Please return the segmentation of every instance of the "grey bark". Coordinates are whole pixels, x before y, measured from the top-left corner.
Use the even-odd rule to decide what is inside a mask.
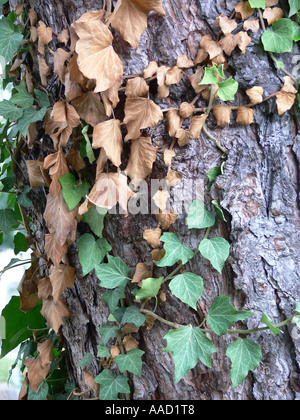
[[[223,130],[218,128],[213,117],[208,119],[208,128],[228,151],[224,174],[217,179],[207,199],[217,198],[227,213],[228,224],[219,220],[211,236],[222,236],[231,241],[231,254],[221,276],[205,261],[198,256],[187,268],[205,279],[205,291],[196,312],[179,302],[164,284],[167,301],[159,303],[157,313],[169,320],[184,324],[198,324],[215,298],[222,293],[230,296],[236,308],[254,311],[256,315],[244,325],[250,328],[258,326],[262,308],[275,324],[289,317],[300,297],[299,276],[300,271],[299,234],[300,221],[299,194],[300,141],[297,118],[292,112],[278,116],[274,99],[255,108],[255,123],[248,127],[238,126],[234,121]],[[275,337],[270,333],[257,333],[250,337],[262,345],[263,359],[258,369],[247,377],[243,384],[233,391],[230,384],[230,362],[225,356],[226,346],[231,342],[230,338],[211,337],[219,352],[213,358],[213,369],[208,369],[200,363],[174,387],[173,378],[174,366],[170,354],[163,352],[167,327],[157,322],[152,330],[142,328],[136,337],[145,352],[142,377],[131,377],[133,399],[208,400],[299,400],[300,358],[299,341],[292,332],[293,325],[283,329],[283,333]],[[215,37],[219,29],[213,26],[216,16],[223,12],[229,17],[237,1],[162,0],[167,17],[151,13],[148,19],[148,28],[142,37],[139,47],[135,52],[116,32],[115,46],[123,61],[125,74],[141,73],[150,60],[155,60],[160,65],[176,65],[177,56],[185,54],[193,60],[196,56],[202,36],[208,33]],[[86,389],[82,371],[77,365],[86,352],[95,352],[100,339],[97,329],[107,320],[108,310],[101,300],[102,291],[94,274],[83,278],[75,244],[69,248],[70,263],[76,268],[76,283],[74,289],[66,293],[67,303],[74,317],[65,321],[63,328],[70,376],[82,390]],[[273,93],[282,87],[284,74],[277,70],[259,46],[260,33],[252,36],[252,41],[245,54],[234,52],[229,60],[228,75],[233,74],[243,90],[258,85],[263,86],[266,95]],[[106,224],[105,235],[113,246],[113,254],[121,257],[133,271],[137,262],[150,262],[150,249],[142,238],[143,229],[157,226],[154,216],[123,217],[109,216]],[[201,139],[193,140],[184,148],[175,148],[176,154],[172,168],[182,172],[185,179],[203,179],[207,185],[207,173],[221,162],[221,154],[207,137],[201,135]],[[102,1],[76,0],[29,0],[30,5],[36,10],[40,19],[59,33],[87,11],[102,8]],[[159,158],[152,176],[161,178],[167,173],[163,163],[163,151],[171,142],[163,122],[155,129],[149,130],[154,144],[159,147]],[[162,102],[162,107],[177,106],[183,101],[191,101],[195,95],[188,80],[186,76],[180,84],[171,88],[170,98]],[[186,244],[196,248],[203,235],[193,231],[188,232],[184,213],[172,228]],[[40,240],[43,240],[44,228],[39,207],[36,216],[32,214]],[[49,90],[56,101],[58,83],[56,78],[49,78]],[[246,100],[242,90],[235,101],[236,105],[244,104]],[[284,56],[286,68],[292,71],[289,58]],[[89,373],[97,374],[96,366],[92,366]],[[81,225],[78,234],[83,233]],[[46,59],[51,64],[51,56]],[[199,100],[198,105],[205,104]]]

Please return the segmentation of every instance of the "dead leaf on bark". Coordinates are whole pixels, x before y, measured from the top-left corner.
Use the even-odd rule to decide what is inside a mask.
[[[49,372],[50,368],[50,363],[44,367],[42,367],[42,363],[40,358],[38,357],[37,359],[33,359],[27,358],[24,363],[27,367],[28,371],[28,379],[29,383],[31,386],[34,393],[36,393],[40,385],[46,378]]]
[[[66,254],[68,249],[68,245],[66,241],[62,246],[60,243],[56,238],[55,232],[51,228],[52,232],[53,233],[49,232],[51,233],[45,235],[45,251],[48,258],[53,262],[55,266],[57,266],[61,263],[62,259]]]
[[[58,41],[66,46],[68,43],[70,38],[70,34],[68,29],[64,29],[57,37]]]
[[[230,123],[230,119],[231,113],[232,111],[230,107],[225,105],[215,105],[212,110],[217,122],[217,125],[223,128]]]
[[[70,52],[68,52],[61,48],[58,48],[56,52],[54,52],[54,73],[58,75],[60,80],[62,84],[65,84],[65,78],[66,68],[65,63],[70,57]]]
[[[45,172],[43,169],[44,160],[42,159],[38,159],[40,160],[27,160],[26,162],[31,190],[42,186],[49,186],[46,176]]]
[[[194,61],[194,63],[195,65],[204,63],[208,57],[208,53],[202,48],[201,47],[198,51],[197,55]]]
[[[284,79],[284,85],[281,90],[283,92],[291,93],[296,94],[298,92],[296,88],[293,85],[289,76],[285,76]]]
[[[174,138],[178,130],[181,126],[181,118],[177,109],[170,109],[166,114],[167,121],[168,127],[169,136]]]
[[[21,303],[20,310],[27,313],[31,310],[36,307],[39,301],[38,292],[38,285],[40,278],[39,270],[39,266],[37,262],[33,262],[30,268],[26,270],[20,283],[18,289],[20,296],[20,301]]]
[[[234,35],[230,33],[231,34],[228,34],[219,41],[220,44],[224,52],[229,56],[231,55],[232,51],[236,48],[238,40],[238,38]]]
[[[253,115],[254,113],[253,109],[246,107],[242,106],[238,108],[237,112],[237,116],[236,123],[239,124],[244,125],[248,125],[252,124],[254,119]]]
[[[169,212],[170,204],[170,195],[168,191],[166,190],[160,190],[156,192],[152,199],[155,204],[160,210],[163,213],[167,213]]]
[[[280,91],[276,96],[276,102],[277,106],[278,114],[281,115],[287,111],[291,109],[294,104],[296,97],[296,95],[295,94],[282,91]]]
[[[159,106],[155,104],[152,100],[145,98],[127,98],[125,105],[125,116],[124,121],[126,125],[128,133],[124,140],[127,141],[131,139],[135,139],[139,138],[141,134],[140,130],[150,127],[156,127],[159,121],[163,119],[163,114]]]
[[[263,14],[263,18],[267,20],[269,26],[270,25],[271,25],[276,21],[280,19],[284,16],[284,13],[282,9],[278,7],[272,7],[274,8],[268,7],[264,10]]]
[[[237,40],[237,45],[239,48],[242,54],[244,54],[246,50],[246,47],[250,44],[251,40],[251,39],[245,31],[242,31],[235,35],[235,37]]]
[[[200,43],[200,47],[207,53],[208,53],[210,59],[212,59],[222,53],[222,48],[219,43],[213,40],[212,39],[210,35],[206,35],[204,36],[203,36],[201,41]]]
[[[230,33],[235,29],[237,28],[237,24],[235,20],[229,18],[223,14],[221,14],[216,18],[215,25],[216,26],[220,27],[220,28],[224,35],[226,35]]]
[[[136,270],[134,276],[132,280],[132,283],[141,283],[139,282],[145,279],[150,278],[151,278],[153,274],[152,270],[149,270],[147,265],[143,263],[138,263],[136,267]]]
[[[264,91],[262,87],[258,86],[254,86],[253,88],[246,90],[246,93],[250,99],[251,103],[256,104],[262,103],[263,99],[263,93]]]
[[[244,1],[242,0],[234,7],[236,12],[236,17],[239,19],[244,20],[249,18],[254,13],[255,9],[251,8],[251,7],[248,1]]]
[[[52,286],[49,278],[47,276],[39,281],[38,288],[38,296],[40,300],[45,300],[50,299],[48,298],[52,296]]]
[[[94,127],[98,124],[106,120],[106,116],[104,106],[102,102],[98,93],[88,92],[79,97],[72,101],[72,105],[76,110],[80,117],[82,119],[88,124]]]
[[[112,119],[107,121],[102,122],[94,127],[93,136],[93,140],[92,147],[96,149],[102,147],[105,151],[107,157],[115,166],[119,167],[121,164],[121,156],[123,149],[123,140],[121,130],[120,120]]]
[[[39,23],[39,27],[37,28],[38,36],[38,50],[40,54],[44,55],[45,53],[45,46],[49,46],[47,45],[52,41],[53,37],[53,32],[52,28],[46,26],[44,22],[40,21]]]
[[[76,51],[78,55],[78,65],[80,70],[87,78],[96,80],[96,84],[95,93],[105,91],[116,84],[121,82],[123,74],[123,66],[122,62],[112,46],[113,37],[107,26],[100,21],[92,21],[88,22],[75,23],[75,30],[80,39],[77,42],[76,47]]]
[[[152,78],[157,72],[158,68],[158,64],[154,61],[151,61],[148,65],[146,69],[144,71],[144,79]]]
[[[162,0],[119,0],[115,8],[115,10],[108,18],[107,23],[109,24],[120,33],[125,40],[135,49],[137,49],[141,36],[147,27],[147,17],[150,11],[152,10],[164,16],[165,14],[161,1]]]
[[[195,106],[192,104],[187,102],[183,102],[180,106],[179,114],[181,118],[185,119],[189,117],[194,111],[195,110]]]
[[[192,133],[189,129],[185,129],[179,128],[176,133],[175,137],[176,137],[178,141],[178,145],[181,147],[186,146],[190,141],[193,137]]]
[[[44,161],[44,168],[49,170],[49,174],[52,180],[49,191],[52,196],[57,196],[61,190],[61,185],[59,181],[59,178],[68,173],[69,173],[69,169],[67,163],[67,162],[62,149],[61,148],[58,152],[47,156]]]
[[[166,75],[170,67],[164,66],[162,66],[158,68],[157,73],[158,93],[158,99],[162,100],[163,99],[169,96],[170,91],[170,87],[165,83],[166,81]]]
[[[42,57],[38,56],[39,73],[40,75],[41,80],[41,84],[45,87],[47,87],[47,76],[51,74],[50,68],[48,66],[46,62]]]
[[[171,188],[175,187],[178,183],[182,180],[183,176],[181,173],[171,170],[170,170],[167,175],[165,179],[167,180],[167,185]]]
[[[259,19],[258,18],[256,19],[248,20],[243,23],[243,29],[246,31],[251,30],[252,32],[257,33],[260,27]]]
[[[164,161],[166,166],[169,167],[171,166],[172,162],[172,160],[176,155],[175,151],[173,150],[166,149],[164,153]]]
[[[207,118],[208,118],[208,116],[207,114],[203,114],[201,115],[197,115],[193,117],[191,122],[190,131],[192,134],[193,138],[198,139],[200,136],[200,134]]]
[[[181,69],[187,69],[193,67],[194,67],[194,62],[187,57],[186,55],[182,55],[178,57],[177,61],[176,66]]]
[[[167,213],[163,214],[163,213],[156,214],[156,218],[160,224],[163,230],[165,230],[169,229],[170,226],[175,223],[178,217],[178,214],[172,209]]]
[[[138,77],[136,77],[129,80],[128,81],[126,87],[125,93],[128,98],[147,97],[147,96],[149,92],[149,87],[144,78]]]
[[[41,313],[46,319],[48,324],[57,334],[60,328],[63,323],[63,318],[66,317],[70,318],[72,315],[67,306],[62,296],[59,301],[48,300],[44,300],[42,309]]]
[[[200,86],[199,84],[203,78],[204,72],[203,68],[201,67],[192,75],[191,75],[188,77],[192,85],[192,86],[197,94],[201,92],[202,90],[206,88],[206,86],[204,85]]]
[[[183,74],[183,70],[176,66],[171,68],[166,72],[165,83],[168,86],[179,83],[181,81]]]
[[[126,351],[127,352],[133,349],[138,347],[139,344],[137,340],[130,336],[125,336],[123,340],[123,344]]]
[[[52,286],[53,293],[52,294],[54,303],[58,301],[62,292],[67,288],[73,288],[75,280],[75,269],[68,265],[64,264],[60,264],[57,266],[55,266],[50,276],[50,279]]]
[[[149,229],[145,230],[143,234],[143,238],[148,242],[148,244],[152,246],[152,248],[157,248],[159,247],[161,243],[160,238],[162,234],[162,230],[159,228],[155,228],[157,229]]]
[[[130,156],[127,167],[125,172],[131,179],[134,184],[138,184],[140,180],[145,178],[151,174],[154,163],[156,160],[157,147],[152,146],[151,137],[139,137],[141,138],[131,141],[131,151]]]

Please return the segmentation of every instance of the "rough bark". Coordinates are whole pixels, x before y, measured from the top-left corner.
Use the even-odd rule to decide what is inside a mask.
[[[249,328],[257,326],[263,308],[273,323],[281,322],[291,315],[300,296],[299,281],[300,266],[299,239],[300,218],[299,197],[300,137],[296,135],[298,130],[297,120],[291,112],[279,118],[274,101],[255,107],[255,123],[248,127],[237,126],[234,122],[224,129],[218,129],[212,116],[208,121],[208,127],[228,151],[224,174],[218,178],[210,193],[213,198],[217,198],[227,213],[228,223],[219,222],[212,232],[213,236],[222,236],[231,241],[231,254],[221,276],[205,261],[198,256],[187,268],[205,278],[205,293],[199,304],[197,312],[184,305],[173,296],[165,285],[167,300],[159,303],[157,313],[170,321],[197,325],[216,296],[223,294],[230,296],[235,307],[256,311],[257,315],[246,323]],[[143,327],[136,337],[145,352],[142,377],[131,377],[133,399],[206,400],[232,399],[251,400],[290,400],[299,399],[295,384],[299,384],[300,362],[299,341],[291,335],[291,327],[285,328],[283,334],[275,337],[270,333],[256,333],[252,338],[262,345],[263,360],[258,369],[245,380],[234,392],[231,388],[229,375],[230,363],[224,354],[230,339],[211,337],[219,352],[213,356],[213,369],[208,369],[200,364],[175,386],[173,379],[174,366],[170,354],[162,352],[166,344],[163,338],[168,328],[156,321],[154,328],[148,331]],[[202,36],[208,33],[215,36],[219,30],[213,26],[216,16],[223,13],[229,16],[237,2],[214,0],[162,0],[167,17],[149,14],[147,31],[143,34],[138,50],[134,50],[116,33],[115,47],[123,61],[125,74],[141,73],[150,60],[155,60],[161,65],[176,65],[177,56],[185,54],[194,60]],[[70,262],[76,269],[76,281],[74,289],[64,293],[74,318],[65,321],[63,328],[70,376],[82,390],[86,389],[82,370],[76,366],[86,352],[95,352],[100,339],[97,329],[107,320],[108,310],[101,300],[102,291],[94,274],[83,278],[75,243],[69,249]],[[157,226],[154,216],[108,216],[104,235],[113,246],[113,255],[120,256],[133,271],[137,262],[150,262],[150,249],[142,237],[143,229]],[[257,33],[243,55],[236,51],[229,60],[229,70],[244,89],[258,84],[264,88],[266,94],[271,94],[281,87],[284,74],[277,71],[258,45],[261,33]],[[200,140],[193,140],[184,148],[175,148],[176,154],[172,168],[183,173],[185,179],[203,179],[207,185],[206,174],[221,161],[221,154],[207,137],[201,135]],[[102,0],[29,0],[30,5],[36,10],[40,19],[59,33],[88,10],[99,10],[102,6]],[[154,145],[159,147],[159,157],[152,176],[161,178],[167,172],[162,161],[164,148],[172,143],[166,132],[165,123],[161,123],[156,129],[149,130]],[[177,106],[184,100],[192,100],[195,95],[188,80],[186,76],[181,83],[171,88],[170,98],[164,101],[165,107]],[[197,232],[188,232],[184,213],[172,228],[184,242],[196,249],[201,237]],[[41,248],[45,229],[42,218],[43,204],[40,195],[32,197],[36,207],[32,215]],[[59,85],[56,77],[50,77],[48,90],[55,101],[58,97]],[[237,105],[245,102],[242,92],[236,100]],[[287,69],[291,70],[288,58],[284,57]],[[95,366],[90,368],[90,373],[97,374]],[[79,225],[78,236],[83,232],[84,227]],[[51,55],[46,59],[51,64]],[[31,153],[42,153],[39,149]],[[56,49],[53,41],[51,48]]]

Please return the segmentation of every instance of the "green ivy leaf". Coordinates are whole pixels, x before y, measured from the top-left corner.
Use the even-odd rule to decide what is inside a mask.
[[[215,215],[211,212],[207,210],[205,205],[202,201],[198,200],[194,200],[189,210],[188,217],[187,215],[187,220],[188,228],[191,229],[195,228],[200,229],[202,229],[210,227],[214,225],[215,223]]]
[[[12,229],[12,227],[18,224],[18,218],[16,213],[11,209],[4,209],[0,210],[0,231],[7,233]]]
[[[131,307],[126,308],[121,321],[121,324],[132,323],[138,327],[138,328],[146,321],[146,317],[141,313],[138,307],[134,306],[129,306]]]
[[[36,393],[34,393],[31,386],[29,384],[28,393],[28,400],[37,401],[43,400],[47,400],[47,398],[49,391],[49,387],[47,383],[48,382],[43,381],[39,386],[39,387]]]
[[[17,120],[22,117],[23,113],[23,111],[21,108],[17,108],[13,103],[9,101],[4,99],[0,104],[0,116],[12,122],[13,122]]]
[[[222,220],[226,222],[227,222],[226,218],[225,217],[224,212],[222,208],[218,202],[217,200],[212,200],[212,204],[214,205],[217,216]]]
[[[100,280],[100,286],[109,289],[113,289],[118,287],[122,285],[128,281],[129,269],[125,263],[124,263],[120,257],[108,256],[108,264],[102,264],[98,267],[96,271],[98,276]]]
[[[114,360],[118,366],[119,369],[122,374],[126,371],[138,376],[141,376],[142,372],[142,362],[141,358],[145,352],[135,348],[127,352],[127,354],[121,354],[115,357]]]
[[[238,89],[238,82],[237,82],[231,77],[226,80],[227,81],[221,82],[216,83],[218,84],[219,88],[217,92],[218,95],[221,100],[226,101],[233,100]]]
[[[26,109],[24,110],[22,118],[18,120],[18,128],[21,134],[25,137],[27,136],[28,130],[31,123],[43,120],[47,110],[45,107],[37,111],[34,109]]]
[[[90,140],[87,133],[89,128],[89,127],[87,124],[82,131],[83,137],[84,135],[84,139],[80,144],[80,153],[82,158],[83,158],[87,157],[91,165],[96,160],[92,147]]]
[[[136,295],[136,299],[144,299],[148,297],[156,297],[161,287],[164,277],[159,277],[161,278],[151,278],[145,279],[142,281],[142,285],[141,289],[137,291]]]
[[[293,41],[294,37],[293,24],[291,20],[284,18],[275,21],[272,25],[272,30],[266,30],[263,34],[261,39],[264,47],[265,51],[271,51],[269,52],[279,53],[290,52],[293,47]]]
[[[261,322],[268,326],[270,330],[271,330],[274,335],[275,336],[282,332],[282,331],[274,326],[269,320],[266,314],[263,312],[261,320]]]
[[[128,383],[128,379],[124,375],[120,375],[116,377],[107,369],[104,369],[95,379],[96,383],[100,384],[100,400],[116,400],[119,393],[126,394],[130,392],[130,389]]]
[[[300,0],[288,0],[289,2],[290,9],[289,16],[290,17],[297,13],[300,9]]]
[[[253,315],[253,313],[246,311],[238,311],[232,306],[230,302],[230,298],[224,295],[221,295],[215,299],[208,311],[207,317],[207,321],[211,329],[218,335],[223,335],[227,334],[227,331],[235,322],[247,319]]]
[[[266,0],[249,0],[249,5],[250,3],[251,8],[256,8],[265,9],[266,7]]]
[[[79,253],[79,260],[82,266],[83,274],[85,276],[94,269],[98,270],[107,252],[111,251],[111,247],[109,243],[103,238],[96,240],[93,235],[89,234],[83,234],[77,242],[77,246]]]
[[[98,330],[101,335],[101,340],[103,345],[106,345],[108,342],[110,338],[116,338],[117,336],[116,331],[118,328],[117,326],[113,326],[108,323],[103,323],[99,329],[100,330]]]
[[[65,200],[68,205],[70,211],[76,208],[80,201],[84,197],[89,193],[90,185],[88,182],[84,182],[80,183],[73,174],[68,173],[59,178],[59,181],[62,187],[63,196]]]
[[[10,101],[14,104],[24,109],[30,108],[32,107],[34,103],[34,99],[32,95],[27,91],[25,84],[20,84],[18,87],[16,84],[15,89],[19,92],[15,94],[11,97]]]
[[[34,92],[39,101],[40,104],[42,108],[47,108],[51,106],[48,95],[45,92],[35,89]]]
[[[102,300],[107,304],[109,308],[111,313],[114,313],[118,306],[119,300],[125,298],[124,288],[119,287],[113,290],[107,290],[102,296]]]
[[[210,239],[206,239],[206,238],[202,240],[199,246],[199,250],[202,256],[210,261],[213,267],[221,274],[225,262],[229,256],[230,250],[230,244],[223,238],[219,237],[215,237]]]
[[[184,264],[192,258],[194,254],[189,248],[181,243],[177,235],[173,233],[164,233],[160,239],[164,244],[164,248],[166,252],[165,256],[159,262],[155,262],[158,267],[164,267],[173,266],[177,261],[181,260],[183,264]]]
[[[87,366],[88,366],[93,363],[95,359],[93,355],[90,353],[86,353],[88,354],[85,354],[81,361],[77,364],[78,367],[82,367],[83,368]]]
[[[210,190],[213,183],[218,176],[222,175],[222,171],[220,166],[215,166],[207,175],[209,180],[208,189]]]
[[[21,252],[26,252],[29,248],[26,236],[20,232],[18,232],[14,237],[14,251],[15,255],[17,255]]]
[[[244,339],[238,338],[236,341],[229,345],[226,352],[226,356],[229,357],[232,363],[232,367],[230,373],[233,389],[235,389],[245,378],[250,370],[255,371],[261,361],[262,357],[261,349],[259,345],[248,339]]]
[[[170,282],[169,287],[172,293],[179,299],[190,306],[197,311],[197,305],[196,307],[197,302],[201,297],[203,293],[204,289],[203,279],[199,276],[192,273],[187,272],[177,276]]]
[[[163,350],[166,352],[173,352],[172,358],[173,358],[175,365],[175,385],[179,382],[181,378],[187,374],[189,370],[195,367],[199,358],[202,363],[208,367],[211,367],[211,359],[212,355],[216,350],[214,345],[207,337],[207,336],[198,329],[189,325],[181,328],[170,330],[164,338],[167,340],[167,347]]]
[[[204,76],[202,80],[199,84],[200,85],[205,85],[216,84],[220,81],[219,80],[218,76],[222,78],[223,80],[225,77],[223,71],[223,64],[218,67],[217,67],[215,63],[214,62],[212,67],[205,67],[205,71]]]
[[[88,212],[83,215],[82,220],[83,222],[88,224],[90,228],[96,236],[101,237],[102,237],[102,234],[104,226],[104,220],[107,213],[107,209],[100,209],[99,207],[93,206]]]
[[[9,19],[3,16],[0,20],[0,55],[4,57],[7,62],[11,62],[14,56],[23,42],[23,35],[19,33],[19,28],[11,23]]]
[[[106,358],[111,356],[111,354],[109,350],[106,346],[106,345],[101,344],[97,346],[98,351],[97,356],[99,357]]]

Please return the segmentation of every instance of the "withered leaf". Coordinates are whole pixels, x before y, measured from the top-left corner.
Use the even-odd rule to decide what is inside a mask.
[[[112,46],[113,37],[106,25],[99,21],[91,21],[87,22],[75,23],[75,30],[80,39],[78,41],[76,45],[76,51],[78,55],[78,65],[81,72],[90,79],[96,79],[96,84],[95,93],[104,91],[112,87],[116,84],[121,82],[123,74],[123,66],[122,62]]]
[[[258,104],[262,102],[263,100],[263,96],[262,96],[264,91],[262,87],[258,86],[254,86],[253,88],[246,90],[246,94],[249,96],[251,103],[256,104]]]
[[[43,170],[43,158],[40,162],[40,160],[27,160],[26,162],[31,190],[42,186],[48,186],[48,183],[46,179],[46,176]]]
[[[46,62],[42,57],[38,56],[39,73],[40,75],[41,80],[41,84],[45,87],[47,86],[47,76],[50,75],[51,71]]]
[[[40,54],[44,55],[45,53],[45,45],[47,45],[52,41],[53,37],[53,32],[52,28],[46,26],[44,22],[40,21],[39,24],[39,26],[37,30],[38,32],[38,50]]]
[[[27,367],[28,371],[28,379],[34,393],[36,393],[40,385],[46,378],[49,372],[50,368],[50,362],[48,365],[42,366],[42,362],[40,358],[35,359],[27,358],[24,363]]]
[[[58,301],[62,292],[67,288],[73,288],[75,280],[75,269],[68,265],[62,264],[57,265],[59,266],[55,266],[50,276],[50,279],[52,286],[53,293],[52,294],[54,303]]]
[[[181,126],[181,118],[177,109],[171,109],[166,113],[166,117],[167,119],[169,136],[174,138],[178,130]]]
[[[151,61],[148,65],[146,69],[144,71],[144,79],[147,79],[153,77],[156,73],[158,69],[158,65],[155,61]]]
[[[33,262],[30,268],[26,270],[20,283],[18,287],[18,290],[20,294],[20,301],[21,303],[20,310],[26,313],[35,308],[39,301],[38,292],[38,283],[40,279],[39,270],[39,266],[37,262]]]
[[[235,29],[237,28],[237,24],[235,20],[229,18],[223,14],[221,14],[216,18],[215,25],[216,26],[220,27],[224,35],[226,35],[230,33]]]
[[[159,247],[161,243],[160,238],[162,234],[162,230],[159,228],[155,228],[157,229],[149,229],[145,230],[143,234],[143,238],[148,242],[148,244],[152,246],[152,248],[157,248]]]
[[[93,142],[92,146],[94,149],[103,147],[105,151],[107,157],[115,166],[119,167],[121,164],[121,156],[123,149],[123,139],[122,137],[120,121],[116,119],[112,119],[107,121],[102,122],[94,127],[93,136]]]
[[[238,38],[234,35],[230,33],[231,34],[228,34],[219,41],[220,44],[225,53],[229,56],[230,56],[232,52],[236,47],[238,42]]]
[[[68,52],[61,48],[58,48],[54,53],[54,72],[58,75],[61,82],[63,85],[65,82],[65,78],[66,68],[65,63],[70,57],[70,52]]]
[[[257,33],[260,27],[259,19],[258,18],[256,19],[248,20],[243,23],[243,29],[246,31],[251,30],[252,32]]]
[[[191,60],[185,55],[182,55],[178,57],[176,65],[179,68],[183,69],[187,69],[193,67],[194,67],[194,62]]]
[[[72,315],[65,303],[64,299],[60,297],[60,300],[56,301],[56,302],[52,300],[44,300],[43,302],[43,306],[41,312],[41,313],[46,319],[49,326],[50,326],[57,334],[63,322],[63,318],[65,317],[69,317],[69,319]]]
[[[149,91],[149,87],[144,78],[138,77],[136,77],[129,80],[128,81],[126,87],[125,93],[128,98],[147,97]]]
[[[167,70],[165,78],[165,84],[168,86],[179,83],[181,81],[183,74],[183,70],[176,66],[174,67],[173,67],[168,70]]]
[[[167,181],[167,185],[170,187],[174,187],[178,184],[177,183],[181,181],[183,176],[181,173],[171,170],[168,173],[166,178],[165,178]]]
[[[230,119],[231,113],[232,111],[230,107],[225,105],[215,105],[212,110],[217,122],[217,125],[223,128],[230,123]]]
[[[193,138],[198,139],[200,136],[200,134],[207,118],[208,118],[208,116],[207,114],[203,114],[201,115],[197,115],[193,117],[191,122],[190,131],[192,134]]]
[[[117,30],[128,43],[135,49],[137,49],[141,36],[147,27],[147,17],[150,11],[152,10],[164,16],[165,14],[161,1],[162,0],[122,0],[118,2],[114,12],[108,17],[108,24],[111,24],[113,28]]]
[[[184,119],[189,117],[194,111],[195,110],[195,106],[194,105],[187,102],[183,102],[180,106],[180,110],[179,111],[180,117]]]
[[[38,296],[40,300],[48,299],[48,298],[52,296],[52,286],[49,278],[48,277],[44,277],[46,278],[41,279],[38,284]]]
[[[203,50],[209,54],[209,58],[212,59],[222,53],[222,48],[219,43],[213,40],[212,39],[210,35],[205,35],[204,37],[203,35],[201,42],[200,41],[200,46]]]
[[[242,0],[234,7],[236,12],[236,17],[243,20],[248,19],[254,13],[255,9],[251,8],[249,1],[244,1]]]
[[[136,267],[136,270],[134,276],[132,280],[132,283],[138,283],[143,280],[152,277],[152,270],[149,270],[147,265],[143,263],[138,263]]]
[[[290,109],[291,109],[294,104],[296,97],[296,95],[292,93],[289,93],[284,91],[280,91],[276,96],[276,102],[277,106],[278,114],[281,115]]]
[[[162,213],[156,214],[156,217],[161,226],[163,230],[167,230],[177,219],[178,218],[178,214],[172,209],[167,213]]]
[[[69,173],[69,169],[67,163],[67,162],[62,149],[61,148],[58,152],[47,156],[44,161],[44,168],[49,169],[50,167],[49,174],[52,180],[50,187],[50,194],[53,196],[57,196],[61,190],[61,185],[59,181],[59,178],[68,173]]]
[[[237,124],[245,125],[249,125],[253,123],[254,118],[253,117],[253,109],[247,107],[242,106],[238,108],[237,113],[237,118],[236,120]]]
[[[181,147],[187,145],[192,138],[193,136],[190,130],[186,129],[179,128],[175,136],[178,140],[178,145]]]
[[[172,159],[176,156],[176,154],[174,150],[166,149],[164,153],[164,161],[166,166],[169,167],[170,167],[172,163]]]
[[[55,232],[53,231],[52,233],[48,234],[45,235],[45,251],[48,258],[51,259],[55,266],[58,266],[62,260],[63,256],[66,255],[68,249],[68,245],[66,241],[62,246],[60,243],[56,238]]]
[[[280,19],[284,16],[284,13],[282,9],[278,7],[272,7],[274,8],[268,7],[264,10],[263,14],[263,18],[267,20],[269,26],[270,25],[271,25],[276,21]]]
[[[156,156],[157,148],[152,145],[150,137],[142,137],[132,141],[131,146],[131,151],[129,161],[125,173],[130,177],[133,182],[141,180],[147,177],[152,172],[153,164],[156,160]]]
[[[125,116],[124,121],[126,125],[128,133],[125,138],[125,142],[131,139],[136,139],[140,137],[140,130],[150,127],[156,127],[159,121],[163,119],[163,114],[159,106],[155,104],[152,100],[145,98],[127,98],[125,105]]]
[[[72,101],[72,104],[76,110],[80,117],[82,119],[88,124],[94,127],[98,124],[106,120],[106,116],[104,106],[100,99],[100,95],[96,93],[91,92],[87,92],[79,97]]]

